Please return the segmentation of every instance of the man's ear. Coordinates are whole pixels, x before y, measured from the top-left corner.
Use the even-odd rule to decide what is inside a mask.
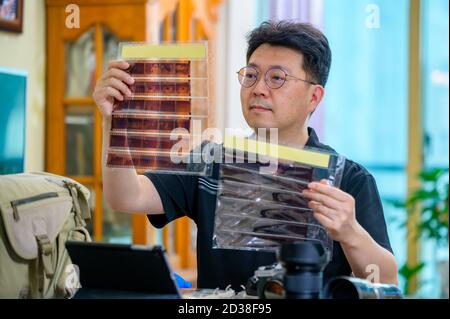
[[[315,85],[310,89],[312,90],[310,99],[309,104],[309,109],[311,115],[315,110],[318,105],[319,105],[323,98],[325,91],[324,87],[320,85]]]

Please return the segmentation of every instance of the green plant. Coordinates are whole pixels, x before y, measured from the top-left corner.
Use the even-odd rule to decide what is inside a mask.
[[[421,238],[435,240],[438,245],[448,244],[449,208],[449,187],[447,171],[443,169],[423,170],[419,175],[420,183],[421,187],[409,194],[405,202],[392,202],[396,207],[406,209],[408,218],[419,209],[420,217],[417,226],[417,234],[416,241]],[[411,293],[410,285],[413,278],[418,275],[425,265],[424,262],[420,262],[411,268],[407,263],[400,268],[399,273],[405,280],[405,285],[404,290],[405,294]],[[406,221],[400,226],[405,227]]]

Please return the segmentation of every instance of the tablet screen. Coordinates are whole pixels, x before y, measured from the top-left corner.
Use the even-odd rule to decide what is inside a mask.
[[[171,269],[163,248],[159,246],[146,246],[118,244],[67,241],[66,246],[73,264],[76,265],[79,271],[79,277],[81,284],[81,291],[88,289],[142,293],[152,295],[160,295],[162,299],[169,295],[180,297],[180,292],[176,284],[175,276]]]

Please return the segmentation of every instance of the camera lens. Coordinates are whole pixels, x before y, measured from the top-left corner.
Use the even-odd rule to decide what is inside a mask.
[[[282,244],[280,251],[279,259],[285,269],[284,284],[285,293],[287,299],[316,299],[320,298],[320,294],[322,287],[323,270],[328,262],[329,257],[322,244],[313,242],[297,242],[299,243]]]
[[[403,298],[400,290],[395,285],[381,284],[374,284],[368,281],[352,277],[342,276],[331,279],[324,289],[324,298],[329,299],[399,299]]]
[[[266,281],[262,289],[262,296],[259,297],[262,299],[284,299],[285,297],[285,291],[283,285],[283,277],[280,275],[276,275]]]
[[[326,286],[324,290],[324,299],[360,299],[360,294],[357,288],[353,283],[345,278],[335,278],[330,281]]]

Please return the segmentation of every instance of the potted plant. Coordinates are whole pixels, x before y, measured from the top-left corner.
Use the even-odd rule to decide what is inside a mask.
[[[449,195],[448,170],[440,169],[434,169],[430,170],[423,170],[419,175],[420,183],[421,187],[410,194],[404,202],[393,202],[394,206],[406,209],[408,217],[415,213],[419,208],[420,216],[417,226],[417,235],[416,240],[425,239],[434,240],[438,246],[442,245],[446,245],[448,250],[449,203]],[[399,274],[405,279],[405,285],[403,290],[406,296],[411,293],[411,287],[412,279],[419,274],[426,264],[422,260],[417,265],[411,267],[405,263],[399,270]],[[446,269],[446,276],[448,279],[448,260],[445,260],[446,266],[440,266],[441,269]],[[401,225],[406,228],[406,222]],[[448,297],[448,285],[447,288],[447,299]]]

